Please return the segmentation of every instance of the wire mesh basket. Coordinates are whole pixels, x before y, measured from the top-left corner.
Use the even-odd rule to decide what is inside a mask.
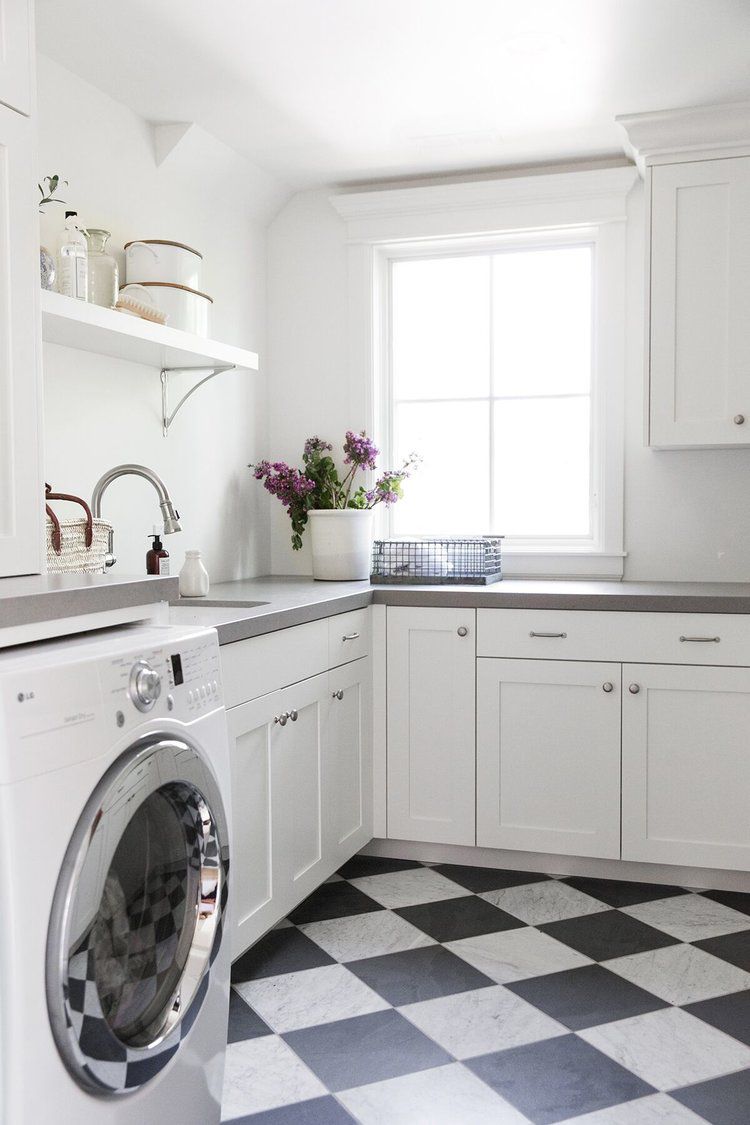
[[[485,585],[502,579],[501,556],[502,536],[476,536],[418,540],[399,539],[375,540],[373,547],[371,583],[376,584],[470,584]]]

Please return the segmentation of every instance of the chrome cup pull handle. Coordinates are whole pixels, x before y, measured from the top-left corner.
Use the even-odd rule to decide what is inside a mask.
[[[690,643],[719,643],[721,639],[719,636],[692,636],[680,635],[679,640],[681,643],[685,642]]]
[[[544,632],[530,631],[529,636],[533,638],[540,638],[563,639],[567,638],[567,632]]]

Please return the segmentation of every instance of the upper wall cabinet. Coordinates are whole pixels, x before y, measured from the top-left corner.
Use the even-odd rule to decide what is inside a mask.
[[[0,0],[0,103],[24,114],[29,115],[31,108],[31,42],[33,14],[31,0]]]
[[[647,258],[648,327],[649,445],[659,449],[750,446],[750,239],[750,104],[730,105],[620,118],[629,138],[629,150],[635,157],[646,181],[648,223]]]
[[[37,218],[34,203],[32,120],[0,105],[0,576],[40,573],[42,562],[42,538],[43,488],[40,453],[39,292]]]

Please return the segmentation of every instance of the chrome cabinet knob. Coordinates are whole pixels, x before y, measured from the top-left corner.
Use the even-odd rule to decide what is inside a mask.
[[[332,692],[332,697],[339,701],[343,700],[344,692],[341,688]]]
[[[628,689],[630,693],[634,695],[640,693],[640,685],[637,683],[631,683]]]
[[[736,414],[733,419],[735,425],[743,425],[745,421],[745,416],[741,414]]]
[[[161,694],[161,675],[144,660],[139,660],[134,665],[130,672],[129,694],[132,701],[138,710],[145,712],[151,709]]]
[[[468,628],[464,626],[460,626],[457,630],[457,635],[462,638],[468,636]]]
[[[289,717],[292,722],[296,722],[298,718],[298,712],[295,708],[289,711]]]
[[[274,724],[277,724],[281,726],[285,726],[290,716],[288,712],[284,712],[279,716],[274,716]]]
[[[602,684],[602,690],[606,693],[610,693],[614,691],[614,686],[612,682],[608,681]]]

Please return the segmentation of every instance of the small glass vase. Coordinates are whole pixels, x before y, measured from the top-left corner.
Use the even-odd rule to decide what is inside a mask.
[[[55,259],[45,246],[40,246],[40,279],[42,289],[54,292],[57,272]]]
[[[88,249],[88,301],[103,307],[113,308],[117,302],[119,287],[119,271],[116,259],[106,252],[107,243],[111,235],[109,231],[97,229],[87,229],[86,234]]]

